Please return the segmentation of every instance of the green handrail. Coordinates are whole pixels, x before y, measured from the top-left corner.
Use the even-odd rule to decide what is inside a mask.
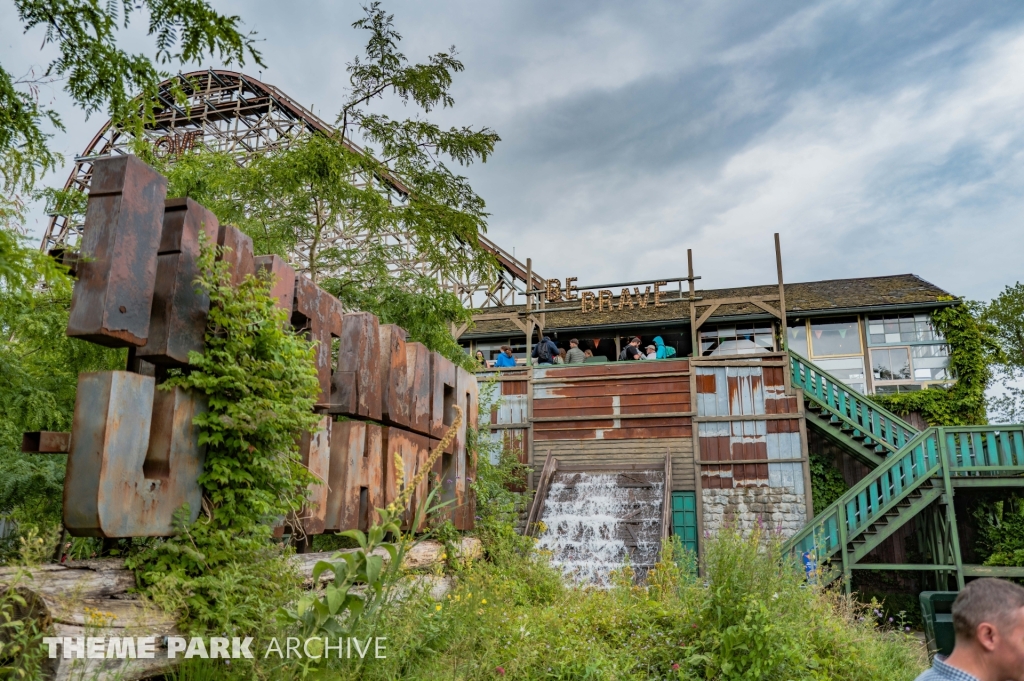
[[[940,436],[946,456],[946,461],[951,476],[962,477],[980,477],[1024,472],[1024,425],[989,425],[987,426],[961,426],[940,428]]]
[[[848,542],[875,522],[926,480],[941,471],[943,463],[937,429],[930,428],[915,435],[897,452],[889,457],[867,477],[855,485],[797,533],[787,540],[784,546],[787,551],[810,552],[820,559],[829,556],[837,550],[842,542]]]
[[[803,389],[805,394],[839,420],[847,422],[854,429],[853,436],[863,435],[868,446],[878,443],[890,453],[898,451],[918,433],[916,429],[870,399],[849,388],[841,381],[794,352],[789,351],[793,386]]]

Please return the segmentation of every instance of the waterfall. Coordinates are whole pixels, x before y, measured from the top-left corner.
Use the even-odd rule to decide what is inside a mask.
[[[664,474],[658,471],[632,471],[623,473],[558,472],[551,481],[541,520],[545,528],[539,539],[538,548],[552,552],[552,562],[563,569],[567,577],[579,584],[608,585],[610,572],[623,566],[628,556],[630,563],[641,579],[656,561],[660,544]]]

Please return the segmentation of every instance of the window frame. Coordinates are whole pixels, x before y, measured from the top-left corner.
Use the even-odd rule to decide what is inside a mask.
[[[863,332],[861,315],[856,315],[855,318],[857,326],[857,339],[859,348],[858,352],[832,355],[819,355],[815,353],[813,338],[812,319],[808,318],[805,320],[807,336],[809,359],[826,359],[850,357],[861,357],[866,363],[869,358],[865,356],[865,349],[862,336]],[[822,321],[838,318],[845,318],[841,316],[839,317],[824,317],[816,318]]]

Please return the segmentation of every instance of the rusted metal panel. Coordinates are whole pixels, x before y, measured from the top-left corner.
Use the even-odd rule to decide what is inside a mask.
[[[69,453],[70,447],[71,433],[67,432],[39,431],[23,433],[22,447],[21,451],[25,453]]]
[[[386,449],[385,464],[385,504],[390,505],[413,479],[420,467],[425,464],[429,455],[429,438],[397,427],[383,427],[383,436]],[[426,500],[429,481],[425,478],[413,493],[402,514],[402,528],[410,529],[415,512]],[[398,464],[400,458],[402,465],[402,485],[398,485]]]
[[[432,373],[431,388],[432,400],[430,430],[431,436],[439,439],[443,437],[449,425],[454,422],[454,411],[453,407],[456,403],[456,378],[455,365],[448,359],[436,353],[432,353]]]
[[[254,260],[255,266],[258,273],[265,273],[271,279],[271,296],[277,299],[279,307],[291,314],[294,304],[296,272],[282,257],[275,255],[257,256]]]
[[[378,318],[369,312],[346,313],[343,317],[337,368],[334,374],[330,413],[349,415],[378,420],[382,419],[381,404],[382,394],[380,365],[381,357]]]
[[[406,346],[407,368],[409,379],[409,394],[410,398],[409,415],[409,428],[414,432],[426,435],[430,435],[431,397],[431,376],[432,366],[429,348],[418,342],[407,342]]]
[[[330,449],[329,482],[330,492],[326,503],[325,529],[334,530],[367,529],[376,516],[375,509],[386,506],[384,495],[384,469],[383,431],[380,425],[359,421],[340,421],[332,424]]]
[[[189,505],[191,521],[197,517],[200,509],[201,493],[198,480],[203,464],[202,452],[198,445],[198,435],[192,424],[195,415],[202,407],[199,401],[180,388],[156,391],[154,378],[128,372],[115,371],[82,374],[79,379],[72,438],[64,494],[64,523],[71,535],[105,537],[166,536],[174,533],[173,515],[184,503]]]
[[[166,201],[163,228],[159,252],[149,338],[146,344],[136,351],[136,357],[160,365],[184,366],[188,364],[188,353],[192,351],[201,352],[204,347],[205,330],[209,306],[209,297],[203,292],[198,290],[194,282],[199,273],[200,234],[205,234],[211,244],[217,239],[219,223],[213,213],[189,199],[171,199]]]
[[[342,307],[338,300],[318,287],[311,279],[304,275],[298,275],[295,280],[295,294],[292,321],[293,326],[306,332],[309,339],[316,344],[314,360],[321,389],[318,406],[329,411],[332,405],[332,342],[334,338],[340,339],[342,332]]]
[[[323,415],[314,433],[304,432],[300,440],[300,455],[303,464],[318,481],[309,485],[309,502],[300,515],[305,533],[313,535],[324,533],[327,507],[331,450],[332,418],[328,415]]]
[[[474,374],[461,367],[456,367],[456,378],[457,399],[463,413],[463,418],[455,439],[454,461],[455,483],[455,497],[456,501],[453,520],[456,530],[471,530],[474,524],[475,507],[472,502],[472,494],[469,486],[471,480],[475,475],[475,467],[469,448],[468,436],[470,424],[478,423],[479,396],[477,380]]]
[[[147,341],[157,273],[157,256],[161,237],[167,180],[134,156],[119,156],[95,161],[81,248],[83,258],[77,267],[78,279],[74,286],[67,330],[69,336],[112,347],[143,346]]]
[[[382,418],[392,424],[408,428],[411,420],[411,399],[406,347],[406,331],[399,326],[390,324],[381,324],[379,328],[380,340],[379,344],[382,354],[380,363],[382,395]]]
[[[220,225],[217,240],[218,245],[223,249],[219,259],[228,263],[231,274],[231,284],[235,286],[244,281],[247,276],[255,273],[255,263],[252,239],[236,227],[228,225]]]

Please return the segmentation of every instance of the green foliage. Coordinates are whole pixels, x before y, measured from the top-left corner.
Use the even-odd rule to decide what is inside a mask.
[[[994,335],[1005,356],[1006,364],[1017,370],[1024,370],[1024,284],[1018,282],[1013,286],[1008,286],[985,308],[984,319],[994,327]]]
[[[65,460],[60,456],[24,454],[20,453],[22,432],[39,430],[68,431],[71,427],[79,372],[124,368],[125,353],[66,337],[70,292],[67,282],[57,279],[52,287],[38,291],[27,289],[0,289],[0,440],[0,516],[13,519],[23,533],[35,527],[41,531],[60,523]],[[18,536],[11,536],[0,542],[0,563],[7,561],[16,553]]]
[[[535,553],[487,548],[502,559],[481,563],[460,574],[457,589],[439,604],[425,596],[401,603],[384,613],[381,630],[388,636],[388,658],[357,667],[352,660],[331,661],[332,678],[351,679],[519,678],[526,679],[647,679],[651,678],[912,680],[926,665],[919,645],[912,637],[884,629],[856,603],[837,593],[807,586],[800,570],[783,563],[778,540],[757,534],[747,537],[728,531],[706,541],[704,573],[699,579],[678,565],[677,547],[666,550],[644,586],[635,586],[625,570],[610,590],[566,587],[557,572]]]
[[[179,386],[204,394],[208,410],[195,418],[200,445],[205,447],[205,465],[199,481],[203,491],[204,514],[190,527],[183,522],[180,536],[154,542],[128,561],[149,593],[165,607],[180,609],[192,627],[227,632],[263,624],[298,584],[280,549],[269,542],[272,525],[301,509],[307,486],[315,480],[299,461],[296,434],[314,429],[319,419],[312,410],[320,391],[310,344],[290,327],[287,313],[275,305],[268,279],[252,277],[232,288],[226,263],[214,261],[214,248],[203,248],[198,285],[209,294],[211,305],[204,354],[190,354],[191,371],[171,377],[162,387]]]
[[[426,64],[409,64],[398,48],[401,37],[394,29],[391,17],[374,4],[354,26],[369,33],[365,57],[349,65],[351,89],[339,119],[341,129],[333,135],[313,134],[293,140],[287,149],[254,156],[242,167],[230,153],[191,153],[163,167],[170,180],[169,195],[188,196],[211,209],[222,222],[236,224],[253,238],[256,252],[293,256],[300,252],[301,265],[316,282],[351,308],[375,313],[383,322],[400,324],[414,339],[468,367],[464,352],[451,336],[451,327],[472,322],[457,296],[439,286],[439,279],[454,277],[486,280],[494,274],[494,259],[479,246],[479,235],[486,231],[485,204],[468,183],[445,164],[445,158],[463,165],[488,158],[499,138],[493,131],[466,127],[444,130],[421,117],[400,121],[369,112],[366,107],[389,92],[427,112],[454,104],[449,92],[454,74],[465,68],[450,51],[431,56]],[[420,259],[423,267],[395,269],[394,263]],[[353,145],[352,140],[368,145],[363,151]]]
[[[976,548],[985,565],[1024,567],[1024,499],[1014,493],[1004,499],[980,503],[973,513],[978,529]]]
[[[26,32],[36,28],[43,28],[43,45],[54,43],[60,53],[39,77],[33,73],[17,79],[0,66],[0,177],[4,193],[31,188],[39,175],[56,168],[61,159],[49,149],[45,124],[64,130],[58,113],[39,104],[39,85],[60,80],[75,103],[88,115],[106,109],[115,124],[139,134],[156,109],[163,106],[158,98],[159,84],[171,75],[158,69],[153,60],[144,54],[129,54],[117,45],[118,29],[129,25],[134,16],[144,10],[148,15],[148,34],[154,38],[158,64],[195,62],[206,56],[216,56],[225,63],[243,63],[247,56],[262,64],[253,35],[239,32],[240,17],[217,14],[204,0],[114,0],[105,4],[89,0],[14,0],[18,16]],[[171,85],[170,96],[184,102],[181,82]]]
[[[843,495],[849,488],[841,474],[835,467],[832,461],[828,457],[815,453],[811,453],[809,463],[811,478],[813,503],[815,514],[822,512]]]
[[[916,411],[931,425],[981,425],[987,423],[985,392],[992,377],[991,365],[1002,361],[1002,354],[997,341],[993,325],[985,320],[982,307],[975,303],[965,303],[938,310],[932,314],[934,326],[945,338],[950,347],[950,368],[957,381],[950,387],[930,387],[924,390],[890,395],[874,395],[874,399],[887,409],[901,415]]]

